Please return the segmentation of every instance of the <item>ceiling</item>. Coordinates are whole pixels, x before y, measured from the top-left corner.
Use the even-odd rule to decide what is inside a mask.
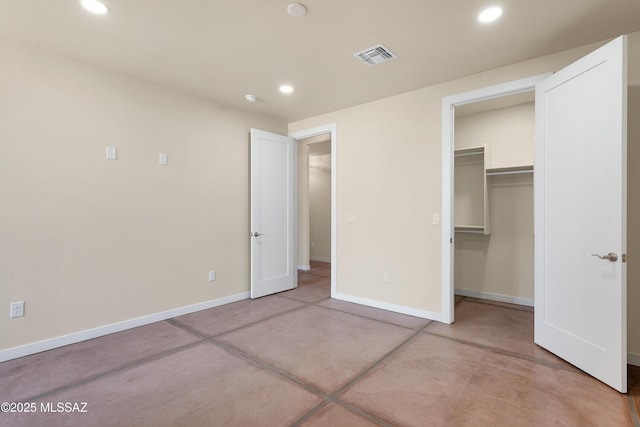
[[[640,30],[640,0],[463,0],[304,0],[309,14],[298,19],[286,13],[287,0],[104,0],[112,12],[105,16],[92,16],[79,7],[78,0],[0,0],[0,35],[172,87],[213,100],[220,105],[272,115],[288,122],[340,109],[517,62]],[[371,68],[356,60],[353,54],[381,42],[397,55],[395,59]],[[478,24],[476,17],[480,10],[491,4],[499,4],[505,9],[502,19],[492,24]],[[296,91],[286,97],[277,90],[281,83],[291,83]],[[250,93],[257,97],[256,103],[248,104],[243,96]]]

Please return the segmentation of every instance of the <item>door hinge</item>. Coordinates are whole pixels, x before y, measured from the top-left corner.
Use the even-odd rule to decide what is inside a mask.
[[[622,254],[622,263],[626,263],[627,261],[627,254]]]

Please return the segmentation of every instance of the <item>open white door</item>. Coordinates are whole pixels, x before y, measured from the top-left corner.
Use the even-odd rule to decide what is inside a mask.
[[[297,287],[295,237],[294,232],[296,209],[295,191],[296,185],[296,141],[292,138],[270,133],[252,128],[251,136],[251,299],[291,289]]]
[[[620,37],[536,85],[535,220],[535,342],[619,391],[627,392],[626,347],[626,136],[627,123],[626,37]],[[603,255],[603,259],[591,254]]]

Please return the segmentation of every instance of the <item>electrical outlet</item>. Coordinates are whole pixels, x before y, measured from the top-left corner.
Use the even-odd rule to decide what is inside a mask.
[[[23,317],[24,315],[24,301],[18,301],[20,302],[15,302],[10,304],[10,318]]]
[[[210,271],[208,276],[208,280],[211,281],[215,281],[216,279],[216,272],[214,271]]]
[[[389,272],[385,272],[383,275],[383,281],[385,284],[389,284],[390,282],[390,274]]]

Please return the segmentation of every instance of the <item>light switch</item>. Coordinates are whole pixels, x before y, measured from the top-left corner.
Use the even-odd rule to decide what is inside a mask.
[[[116,160],[117,158],[117,152],[116,147],[112,146],[107,146],[106,149],[106,159],[109,160]]]
[[[357,222],[357,214],[353,213],[350,213],[346,215],[346,222],[350,224],[358,223]]]
[[[432,224],[436,225],[440,223],[440,215],[438,214],[432,214]]]
[[[165,153],[160,153],[159,156],[159,164],[162,165],[168,165],[168,155]]]

